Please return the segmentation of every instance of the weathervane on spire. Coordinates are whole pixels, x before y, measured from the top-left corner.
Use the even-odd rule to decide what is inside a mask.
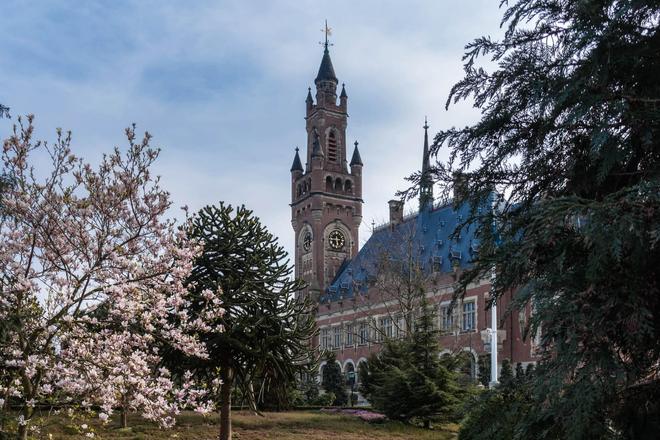
[[[425,116],[425,123],[423,127],[426,131],[429,127],[427,121],[427,116]]]
[[[324,32],[325,36],[325,42],[319,42],[319,44],[323,44],[326,51],[328,48],[328,46],[332,46],[333,44],[328,42],[328,37],[332,35],[332,28],[328,27],[327,20],[325,20],[325,24],[324,29],[321,29],[321,32]]]

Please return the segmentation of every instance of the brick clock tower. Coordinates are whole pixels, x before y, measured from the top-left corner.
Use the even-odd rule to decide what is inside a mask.
[[[306,161],[304,168],[297,147],[291,170],[291,195],[292,225],[295,235],[295,276],[308,282],[308,288],[299,295],[311,295],[315,301],[322,291],[329,286],[343,263],[358,253],[358,232],[362,217],[362,164],[356,140],[350,164],[347,160],[346,130],[347,126],[347,95],[343,84],[337,104],[337,80],[329,53],[326,33],[323,57],[315,82],[316,92],[314,101],[310,87],[306,100],[306,130],[307,134]]]

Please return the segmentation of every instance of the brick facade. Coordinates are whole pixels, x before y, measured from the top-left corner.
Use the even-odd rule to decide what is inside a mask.
[[[448,311],[456,278],[478,251],[478,239],[467,229],[454,239],[451,234],[465,214],[465,207],[457,208],[450,205],[433,205],[431,185],[424,190],[419,213],[404,218],[400,201],[390,201],[390,222],[375,230],[362,249],[358,250],[358,231],[362,218],[362,163],[356,142],[350,167],[348,163],[346,134],[348,97],[343,86],[338,104],[336,91],[338,83],[326,46],[317,78],[315,101],[309,91],[306,103],[306,121],[307,143],[304,168],[297,151],[291,171],[291,210],[295,241],[295,275],[307,282],[309,287],[298,295],[311,295],[318,307],[315,314],[320,336],[313,342],[318,346],[335,351],[343,372],[357,371],[358,363],[381,349],[380,334],[396,337],[406,327],[405,320],[397,315],[397,298],[383,290],[375,262],[385,250],[394,248],[403,240],[396,236],[404,231],[410,239],[424,277],[422,285],[429,304],[437,313],[437,326],[444,331],[439,341],[446,352],[466,352],[472,376],[478,375],[478,357],[489,352],[485,330],[491,326],[490,312],[486,307],[490,285],[487,279],[470,287],[463,300]],[[523,340],[522,333],[529,311],[507,313],[512,298],[508,294],[498,303],[498,358],[525,365],[534,361],[532,341]],[[428,126],[425,122],[423,169],[428,166]]]

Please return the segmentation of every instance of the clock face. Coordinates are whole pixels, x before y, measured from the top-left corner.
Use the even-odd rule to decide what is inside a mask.
[[[345,238],[342,232],[338,230],[335,230],[330,233],[329,238],[329,243],[331,248],[335,250],[339,250],[343,248],[345,244]]]
[[[305,251],[309,251],[311,249],[312,241],[312,236],[311,232],[308,232],[304,235],[303,240],[303,248]]]

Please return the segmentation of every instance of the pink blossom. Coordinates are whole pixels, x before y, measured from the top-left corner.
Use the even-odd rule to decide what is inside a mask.
[[[150,135],[137,139],[134,127],[127,129],[128,149],[122,154],[117,148],[105,156],[96,169],[71,153],[70,134],[59,132],[54,144],[34,142],[31,115],[26,126],[20,117],[11,136],[3,142],[0,170],[12,177],[12,183],[3,190],[3,215],[0,219],[0,321],[21,315],[20,323],[0,345],[0,369],[11,368],[12,375],[0,391],[30,405],[46,397],[77,398],[86,406],[99,405],[103,410],[99,417],[106,421],[114,407],[123,406],[167,427],[174,422],[173,416],[184,406],[206,408],[205,393],[188,380],[181,389],[173,383],[167,370],[158,368],[160,358],[153,341],[166,341],[189,355],[207,357],[204,347],[195,337],[196,330],[210,328],[205,319],[192,321],[186,309],[192,303],[184,283],[200,246],[189,241],[173,221],[165,218],[170,203],[168,194],[151,175],[150,169],[159,151],[149,145]],[[223,313],[218,293],[207,298],[209,318]],[[25,411],[15,420],[20,424],[28,424],[33,411],[27,405]],[[50,168],[36,173],[31,166],[50,160]]]

